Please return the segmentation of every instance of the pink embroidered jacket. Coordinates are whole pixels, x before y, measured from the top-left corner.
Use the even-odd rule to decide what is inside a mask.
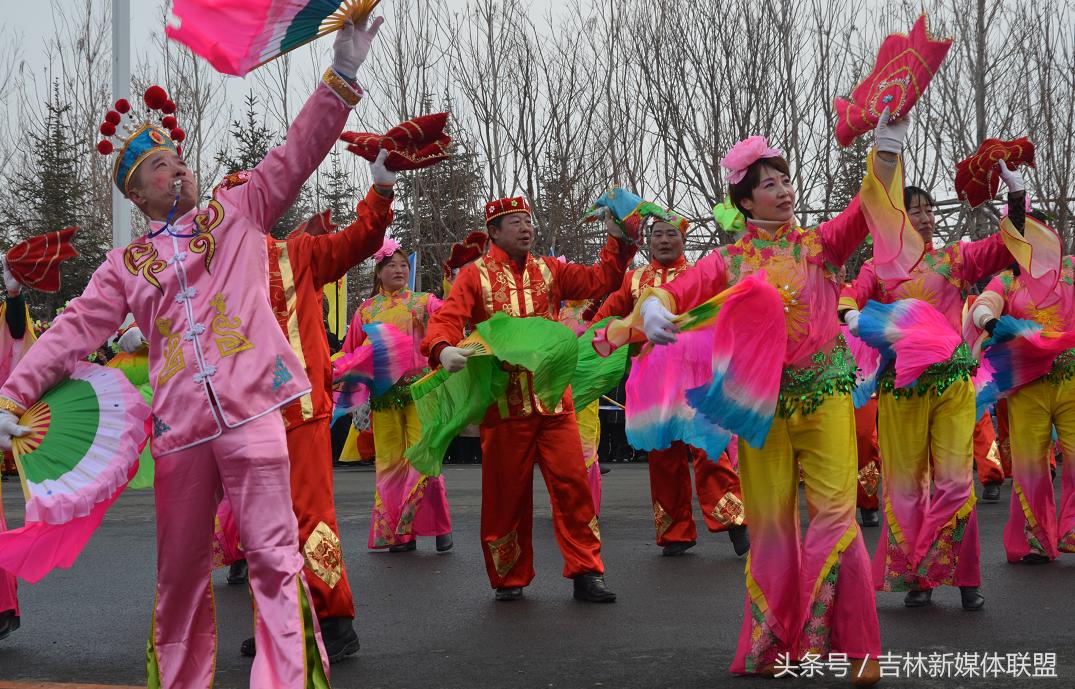
[[[151,222],[151,231],[124,248],[110,251],[81,296],[75,299],[14,370],[1,390],[0,395],[26,407],[71,372],[73,366],[115,332],[129,310],[149,341],[151,381],[154,387],[152,450],[157,457],[216,438],[224,431],[271,412],[311,390],[309,379],[276,320],[268,297],[266,233],[291,205],[301,186],[331,149],[345,124],[350,108],[330,86],[322,82],[309,99],[287,133],[286,143],[272,150],[256,168],[247,184],[216,193],[205,208],[191,210],[172,224],[176,237],[167,230],[151,237],[164,223]]]

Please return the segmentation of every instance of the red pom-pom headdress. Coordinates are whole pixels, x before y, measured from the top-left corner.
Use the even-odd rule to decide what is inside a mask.
[[[176,107],[162,87],[153,84],[143,94],[144,111],[138,112],[126,98],[115,101],[114,108],[106,113],[99,130],[104,137],[97,145],[98,152],[106,156],[116,152],[113,174],[113,180],[119,189],[126,195],[130,178],[139,165],[154,152],[161,150],[172,150],[181,156],[182,148],[178,145],[186,136],[174,115]],[[159,124],[153,122],[159,118]]]

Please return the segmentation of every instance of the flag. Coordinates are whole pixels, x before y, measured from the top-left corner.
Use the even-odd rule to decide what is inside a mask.
[[[417,250],[408,256],[409,274],[409,282],[408,289],[415,290],[417,269]]]
[[[345,335],[347,327],[347,278],[345,274],[339,281],[328,283],[323,287],[325,299],[328,307],[326,318],[327,330],[342,341]]]

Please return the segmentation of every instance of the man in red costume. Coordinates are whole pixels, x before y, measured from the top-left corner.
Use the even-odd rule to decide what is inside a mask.
[[[570,388],[553,410],[545,408],[533,392],[532,373],[520,368],[510,368],[506,396],[490,407],[480,428],[483,454],[481,535],[488,576],[499,600],[517,600],[533,578],[532,522],[533,462],[540,464],[552,502],[554,527],[564,560],[564,576],[574,579],[574,598],[587,602],[613,602],[616,595],[605,586],[600,550],[600,532],[587,480]],[[535,236],[529,207],[524,198],[505,198],[486,204],[485,215],[492,245],[487,254],[461,270],[442,309],[432,317],[422,349],[434,367],[440,365],[452,373],[463,368],[471,352],[454,346],[463,339],[466,324],[478,324],[500,311],[514,317],[541,317],[556,321],[562,300],[602,298],[618,286],[636,247],[611,237],[601,252],[600,263],[590,266],[562,263],[551,257],[535,257],[529,252]]]
[[[662,546],[664,556],[681,555],[696,544],[696,527],[693,515],[690,464],[694,464],[694,483],[706,525],[710,532],[728,531],[736,554],[743,555],[749,550],[749,541],[745,522],[740,482],[726,451],[715,462],[699,450],[676,440],[669,449],[648,452],[648,461],[657,545]],[[645,266],[628,272],[619,289],[611,295],[599,309],[593,320],[597,322],[610,316],[625,317],[633,311],[636,302],[647,288],[658,287],[670,281],[692,265],[684,256],[685,240],[689,225],[688,220],[670,212],[671,222],[656,221],[650,230],[648,244],[651,261]]]

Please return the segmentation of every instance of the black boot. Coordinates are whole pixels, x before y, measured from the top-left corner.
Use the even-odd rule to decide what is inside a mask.
[[[990,483],[984,485],[982,500],[985,502],[998,502],[1000,499],[1000,483]]]
[[[523,595],[523,591],[522,587],[509,587],[505,588],[500,588],[496,589],[495,599],[498,601],[514,601],[522,599]]]
[[[1040,553],[1031,552],[1021,558],[1021,563],[1030,565],[1045,564],[1051,562],[1049,557]]]
[[[4,639],[20,627],[20,617],[16,615],[14,610],[8,610],[0,613],[0,640]]]
[[[360,648],[360,642],[351,618],[343,617],[331,617],[320,620],[320,625],[323,643],[330,663],[335,663],[358,652]]]
[[[248,580],[248,566],[245,558],[234,562],[230,565],[227,577],[227,583],[230,585],[237,585],[246,584]]]
[[[395,553],[408,552],[416,550],[417,544],[416,540],[411,541],[406,543],[394,545],[389,547],[389,553]]]
[[[574,591],[573,595],[576,600],[589,602],[604,603],[610,603],[616,601],[616,595],[606,585],[602,574],[592,573],[585,573],[574,578]]]
[[[611,468],[606,465],[606,463],[599,463],[599,472],[602,476],[607,474],[610,472]]]
[[[662,554],[664,556],[676,556],[684,554],[688,550],[696,545],[696,541],[681,542],[673,542],[663,547]]]
[[[750,544],[747,526],[744,525],[732,526],[728,531],[730,539],[732,543],[735,554],[740,557],[746,554],[750,548]]]
[[[860,515],[861,525],[864,527],[876,527],[880,525],[879,511],[875,509],[860,508]]]
[[[910,608],[923,607],[931,604],[932,589],[927,589],[923,590],[914,590],[910,591],[906,594],[904,602],[905,606]]]
[[[960,587],[962,606],[965,611],[976,611],[981,609],[984,605],[985,600],[977,586],[970,586],[964,587]]]
[[[449,533],[436,536],[436,552],[444,552],[452,549],[454,545],[453,535],[450,531]]]

